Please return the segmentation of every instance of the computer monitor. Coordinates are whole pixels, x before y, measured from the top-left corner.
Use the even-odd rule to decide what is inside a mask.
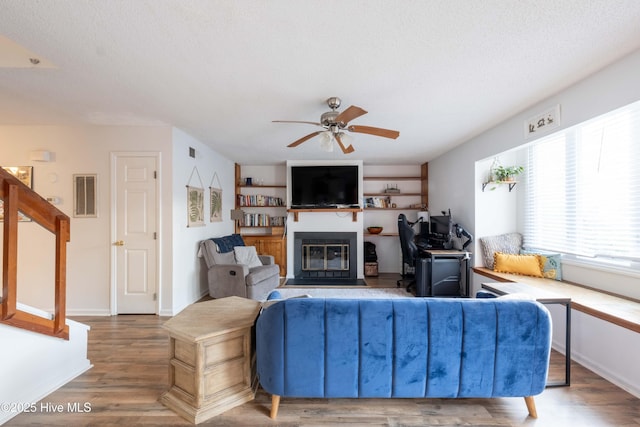
[[[450,215],[435,216],[431,215],[430,218],[430,234],[434,234],[444,236],[450,236],[453,232],[453,225],[452,220]]]

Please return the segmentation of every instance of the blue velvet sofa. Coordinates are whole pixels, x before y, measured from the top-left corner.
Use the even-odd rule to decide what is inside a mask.
[[[548,310],[537,302],[528,300],[411,298],[395,299],[345,299],[294,298],[276,302],[264,308],[256,323],[256,349],[258,378],[263,389],[272,395],[271,418],[276,418],[281,397],[334,398],[461,398],[524,397],[530,416],[537,417],[533,396],[542,392],[546,384],[551,342],[551,322]]]

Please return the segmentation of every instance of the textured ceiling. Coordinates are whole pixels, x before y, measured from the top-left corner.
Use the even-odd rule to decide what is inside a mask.
[[[47,66],[7,66],[2,58],[6,51],[0,42],[0,125],[62,124],[174,125],[235,161],[246,164],[277,163],[287,159],[361,159],[369,163],[418,164],[429,160],[640,47],[640,0],[544,0],[528,1],[494,0],[385,0],[235,0],[75,0],[59,1],[1,0],[0,5],[0,34],[42,59]],[[285,145],[320,128],[311,125],[271,123],[273,119],[318,121],[330,96],[341,96],[344,108],[353,104],[370,111],[351,123],[400,130],[397,140],[352,133],[355,152],[349,155],[322,152],[317,137],[292,150]]]

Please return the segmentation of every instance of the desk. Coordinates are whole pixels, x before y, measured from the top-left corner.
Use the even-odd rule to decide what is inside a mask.
[[[539,289],[523,283],[513,282],[500,282],[498,283],[482,283],[482,288],[490,291],[499,295],[504,295],[516,293],[522,293],[530,296],[534,298],[539,302],[543,304],[559,304],[565,306],[566,314],[565,341],[565,383],[559,383],[547,384],[547,387],[564,386],[570,386],[571,348],[571,298]]]
[[[471,253],[465,251],[432,249],[422,249],[416,261],[416,297],[440,296],[453,297],[469,297],[470,260]]]

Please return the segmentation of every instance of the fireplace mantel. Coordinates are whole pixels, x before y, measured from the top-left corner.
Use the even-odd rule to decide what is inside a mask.
[[[293,213],[294,217],[294,222],[298,222],[299,217],[299,213],[304,212],[328,213],[339,212],[339,213],[346,212],[352,212],[352,221],[357,223],[357,213],[362,212],[362,208],[320,208],[316,209],[312,208],[306,209],[288,209],[287,212]]]

